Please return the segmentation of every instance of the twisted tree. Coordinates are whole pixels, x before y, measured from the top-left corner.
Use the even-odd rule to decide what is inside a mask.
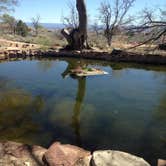
[[[101,4],[99,10],[100,16],[99,14],[99,19],[103,25],[102,27],[104,28],[104,35],[107,40],[107,44],[110,46],[111,46],[113,37],[120,28],[128,25],[132,20],[132,18],[127,15],[130,9],[136,0],[114,0],[112,5],[110,2],[105,1],[101,2]]]
[[[38,36],[39,30],[40,26],[41,28],[40,23],[40,18],[41,20],[40,15],[36,15],[38,16],[32,18],[32,24],[34,28],[35,32],[35,36]]]
[[[137,34],[139,35],[144,33],[145,34],[145,38],[143,40],[139,41],[139,44],[135,46],[129,48],[127,49],[132,49],[143,45],[146,44],[151,44],[156,43],[154,44],[159,44],[159,47],[164,48],[162,49],[166,50],[166,11],[160,9],[160,12],[156,13],[161,17],[157,17],[154,10],[149,9],[146,8],[142,10],[141,21],[140,20],[141,24],[139,26],[131,27],[133,28],[128,28],[129,31],[133,31]]]
[[[0,0],[0,14],[4,12],[14,10],[13,6],[17,5],[18,4],[18,0]]]
[[[87,40],[87,14],[85,2],[84,0],[76,0],[76,7],[78,12],[79,20],[79,24],[77,28],[66,28],[62,29],[61,33],[66,39],[68,43],[69,44],[65,47],[68,49],[80,50],[85,48],[89,48]]]

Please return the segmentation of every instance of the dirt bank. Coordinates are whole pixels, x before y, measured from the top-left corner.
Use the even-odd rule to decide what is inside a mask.
[[[18,42],[12,42],[0,39],[0,45],[1,43],[0,52],[0,61],[15,58],[20,58],[33,57],[31,56],[38,57],[66,57],[83,58],[97,60],[102,60],[116,62],[130,62],[147,64],[166,65],[166,56],[157,54],[145,54],[129,52],[121,50],[118,50],[114,49],[111,53],[102,51],[103,50],[95,50],[97,49],[92,50],[74,51],[70,51],[60,50],[59,48],[41,49],[41,46],[37,45],[24,43]]]

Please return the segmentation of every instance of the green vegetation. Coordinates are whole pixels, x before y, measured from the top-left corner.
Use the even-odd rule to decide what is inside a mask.
[[[21,20],[20,19],[17,23],[16,27],[16,31],[18,35],[20,35],[24,37],[28,35],[28,30],[29,32],[28,26]]]
[[[26,37],[28,34],[29,29],[27,25],[21,20],[17,21],[14,17],[7,14],[3,14],[1,18],[2,23],[1,24],[3,33],[9,34],[8,33],[12,35],[17,35],[15,34],[22,36],[22,37]]]
[[[2,21],[5,26],[6,24],[7,29],[8,27],[9,33],[14,34],[15,34],[16,30],[16,26],[17,22],[15,18],[14,17],[7,14],[4,14],[1,18]]]

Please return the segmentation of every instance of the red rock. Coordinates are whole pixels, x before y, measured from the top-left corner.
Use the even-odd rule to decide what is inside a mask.
[[[158,166],[166,166],[166,160],[158,159]]]
[[[75,146],[71,145],[63,145],[58,142],[56,142],[51,146],[45,154],[44,156],[46,163],[50,166],[79,166],[89,166],[90,161],[91,157],[91,155],[89,151],[85,151],[85,150]]]
[[[14,166],[12,165],[18,166],[22,166],[26,165],[35,166],[44,165],[43,158],[44,153],[48,150],[39,146],[32,146],[24,144],[13,142],[8,141],[6,142],[0,142],[0,166]]]

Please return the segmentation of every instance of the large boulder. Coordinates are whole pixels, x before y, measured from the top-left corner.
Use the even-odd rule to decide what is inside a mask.
[[[134,156],[130,154],[118,151],[104,150],[106,151],[96,151],[93,153],[92,160],[92,166],[149,166],[151,165],[146,162],[146,161],[141,158]]]
[[[90,152],[76,146],[70,145],[63,145],[58,142],[54,143],[48,150],[39,146],[32,146],[24,144],[12,142],[7,141],[9,142],[0,142],[0,166],[46,166],[44,165],[51,166],[150,166],[146,161],[141,158],[134,156],[130,154],[118,151],[113,151],[109,150],[103,151],[95,151],[92,156]],[[165,166],[165,160],[159,160],[158,162],[158,166]]]
[[[47,150],[39,146],[32,146],[24,144],[12,142],[0,142],[0,166],[37,166],[41,165],[40,166],[44,165],[44,163],[42,160],[44,154]]]
[[[60,165],[67,166],[89,166],[91,158],[91,153],[89,151],[85,151],[85,150],[80,148],[76,146],[70,145],[63,145],[58,142],[57,142],[52,145],[51,146],[45,154],[44,157],[44,159],[47,165],[52,166],[62,166]]]

